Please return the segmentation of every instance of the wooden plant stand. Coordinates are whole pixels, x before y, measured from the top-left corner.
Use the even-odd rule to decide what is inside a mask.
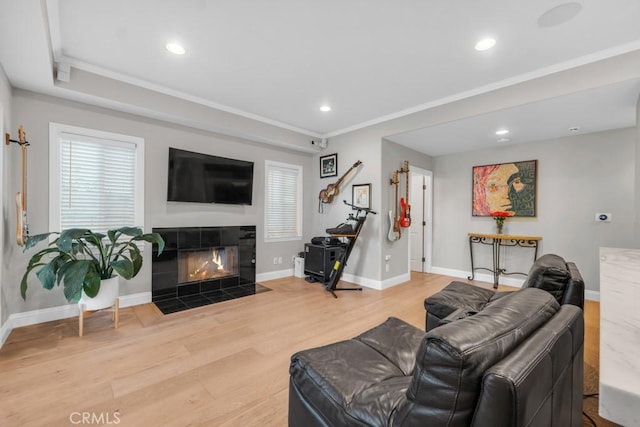
[[[119,326],[119,298],[115,298],[113,306],[103,309],[86,311],[84,310],[85,304],[79,304],[79,336],[82,337],[84,332],[84,318],[89,316],[99,311],[107,310],[112,312],[112,319],[114,322],[114,327],[116,330]]]

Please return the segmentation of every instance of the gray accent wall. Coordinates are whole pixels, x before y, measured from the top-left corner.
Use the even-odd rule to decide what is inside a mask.
[[[29,173],[28,210],[31,233],[36,234],[49,231],[48,193],[49,123],[53,122],[141,137],[145,139],[145,228],[148,232],[154,227],[238,225],[257,225],[257,274],[293,269],[293,256],[302,250],[304,241],[310,240],[310,230],[305,226],[303,240],[272,243],[264,243],[264,187],[265,159],[303,166],[304,198],[303,226],[313,212],[315,187],[309,177],[318,170],[311,167],[315,160],[311,155],[238,138],[187,128],[182,126],[24,91],[15,90],[13,100],[13,115],[16,121],[25,125],[31,145],[29,152]],[[167,180],[168,146],[204,153],[254,162],[253,204],[249,206],[166,202]],[[31,253],[24,254],[14,243],[6,247],[5,257],[8,266],[4,272],[5,282],[3,287],[9,312],[2,315],[68,304],[60,291],[44,291],[35,277],[30,279],[27,302],[23,302],[19,294],[19,283]],[[121,283],[121,295],[151,291],[151,261],[145,258],[142,272],[134,280]],[[13,150],[10,157],[13,165],[7,172],[15,184],[19,181],[19,150]],[[15,223],[14,215],[7,215],[4,230],[13,230]],[[283,264],[274,266],[272,257],[283,257]],[[147,247],[146,257],[151,256],[151,249]],[[4,196],[5,205],[10,197]]]
[[[556,253],[577,264],[584,278],[588,290],[599,291],[598,252],[600,246],[621,247],[637,246],[633,239],[635,196],[634,185],[637,129],[630,128],[518,145],[506,145],[500,149],[484,150],[434,158],[434,238],[433,267],[456,270],[470,271],[470,263],[467,232],[493,232],[495,225],[490,217],[471,217],[471,172],[473,166],[517,161],[538,160],[537,203],[537,216],[533,218],[509,218],[505,224],[505,234],[543,236],[539,254]],[[522,248],[509,248],[504,259],[509,270],[527,272],[532,262],[531,252]],[[477,248],[477,261],[491,265],[490,248]],[[610,212],[614,216],[611,223],[595,222],[596,212]]]

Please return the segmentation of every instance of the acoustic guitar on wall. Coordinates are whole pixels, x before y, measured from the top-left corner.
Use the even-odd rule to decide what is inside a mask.
[[[353,165],[351,168],[334,183],[329,184],[326,188],[320,191],[319,196],[319,212],[322,212],[322,203],[332,203],[334,198],[339,194],[340,187],[344,180],[352,171],[360,166],[362,162],[358,160]]]

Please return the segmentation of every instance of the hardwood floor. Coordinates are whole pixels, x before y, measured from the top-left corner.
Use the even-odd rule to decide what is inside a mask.
[[[152,303],[120,310],[120,329],[114,330],[109,312],[99,313],[85,319],[85,337],[78,337],[77,319],[69,319],[14,329],[0,352],[0,426],[57,426],[78,425],[84,416],[89,424],[134,426],[287,426],[287,416],[289,359],[294,352],[352,337],[380,323],[390,316],[398,317],[420,328],[424,328],[423,300],[448,284],[453,278],[439,275],[413,273],[410,281],[383,291],[339,292],[336,300],[318,284],[310,284],[296,277],[262,282],[273,291],[164,316]],[[587,323],[585,358],[597,358],[597,316]],[[584,311],[588,319],[597,309],[597,303],[591,303]],[[490,284],[476,282],[480,286],[489,288]]]

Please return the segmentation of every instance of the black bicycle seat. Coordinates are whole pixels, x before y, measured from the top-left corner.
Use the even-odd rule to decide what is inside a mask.
[[[343,223],[336,226],[338,227],[333,228],[329,228],[324,231],[329,234],[353,234],[354,230],[352,225],[347,223]]]

